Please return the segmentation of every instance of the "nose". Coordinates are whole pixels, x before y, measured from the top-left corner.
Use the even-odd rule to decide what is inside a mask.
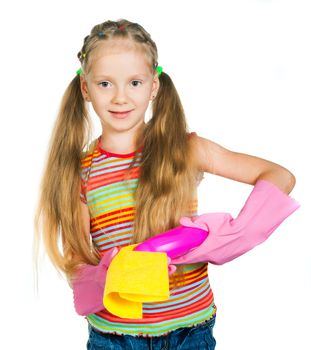
[[[125,89],[126,88],[119,87],[118,89],[117,87],[115,93],[113,97],[113,102],[116,103],[122,103],[126,101],[127,99],[127,95]]]

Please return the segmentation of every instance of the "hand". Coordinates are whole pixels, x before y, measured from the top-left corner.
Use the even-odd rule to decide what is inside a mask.
[[[105,308],[103,304],[103,294],[105,286],[107,270],[112,260],[119,251],[119,249],[115,247],[105,252],[102,257],[98,265],[90,265],[86,264],[80,267],[80,268],[74,277],[72,282],[73,290],[73,296],[74,306],[77,313],[84,316],[93,313],[103,310]]]

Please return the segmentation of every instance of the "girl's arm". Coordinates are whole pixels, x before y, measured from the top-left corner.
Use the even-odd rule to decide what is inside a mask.
[[[259,244],[263,243],[289,215],[299,208],[299,203],[290,197],[271,182],[260,179],[256,183],[237,217],[233,218],[230,213],[209,213],[193,217],[182,217],[179,222],[188,229],[191,227],[204,229],[209,231],[208,237],[201,245],[190,252],[177,259],[172,259],[171,264],[186,264],[198,262],[210,262],[219,265],[230,261],[244,254]]]
[[[198,164],[201,170],[237,181],[254,185],[253,189],[241,211],[235,220],[229,213],[216,213],[204,214],[194,218],[182,217],[180,223],[186,227],[202,228],[210,232],[208,237],[201,245],[179,259],[172,260],[172,264],[208,261],[218,264],[223,264],[243,254],[267,239],[286,218],[299,208],[300,204],[288,196],[295,184],[295,177],[289,170],[273,162],[253,156],[231,151],[211,141],[196,135],[195,144]]]
[[[258,157],[242,153],[231,151],[208,139],[195,135],[194,140],[195,153],[197,156],[197,162],[200,169],[206,172],[251,185],[254,185],[259,179],[266,180],[276,185],[279,189],[288,194],[290,193],[295,185],[295,177],[289,170],[275,163]]]
[[[295,178],[288,170],[274,163],[255,157],[230,151],[211,141],[197,137],[195,145],[198,149],[194,152],[198,156],[198,164],[202,170],[238,181],[255,185],[245,204],[235,220],[229,213],[209,213],[194,217],[183,217],[179,220],[181,225],[163,234],[150,239],[141,245],[142,248],[149,247],[156,251],[165,251],[173,258],[171,264],[186,264],[206,261],[216,264],[222,264],[232,260],[250,250],[267,239],[284,220],[301,205],[287,195],[295,185]],[[175,253],[182,248],[188,247],[194,249],[178,258]],[[204,237],[204,233],[208,232],[208,237],[197,247],[197,235]],[[191,228],[202,231],[191,231]]]

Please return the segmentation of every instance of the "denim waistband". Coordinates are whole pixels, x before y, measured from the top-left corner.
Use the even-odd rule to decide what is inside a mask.
[[[91,329],[96,333],[101,335],[105,335],[105,334],[121,336],[121,337],[127,335],[135,337],[154,338],[162,337],[167,336],[171,333],[175,331],[179,330],[183,328],[189,329],[192,328],[197,328],[213,322],[216,318],[216,314],[215,314],[208,319],[202,322],[191,326],[181,327],[163,334],[159,335],[150,336],[148,335],[140,335],[124,334],[120,334],[116,332],[102,332],[99,330],[93,327],[89,324],[89,329]]]

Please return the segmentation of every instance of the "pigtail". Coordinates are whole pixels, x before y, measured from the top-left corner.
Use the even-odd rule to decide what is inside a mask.
[[[72,275],[81,263],[97,264],[99,257],[92,246],[89,236],[83,230],[80,195],[81,181],[81,160],[83,156],[83,149],[89,142],[91,131],[91,124],[80,88],[80,80],[78,74],[70,83],[63,96],[51,136],[39,191],[38,205],[36,210],[34,223],[35,229],[35,265],[38,256],[40,236],[41,236],[48,255],[57,270],[65,273],[68,277]]]
[[[161,86],[152,106],[153,116],[145,126],[143,138],[143,150],[141,158],[140,176],[135,196],[136,206],[134,236],[134,243],[140,242],[159,233],[179,225],[179,220],[181,216],[191,215],[191,201],[195,198],[196,190],[196,178],[197,172],[194,164],[194,160],[191,150],[191,143],[184,113],[178,94],[173,83],[168,74],[161,73]]]
[[[197,203],[196,192],[197,178],[199,171],[195,162],[191,138],[190,138],[183,108],[176,89],[169,75],[163,72],[160,76],[160,88],[157,96],[153,102],[152,109],[153,115],[144,129],[143,142],[144,147],[141,158],[140,175],[135,197],[136,206],[133,233],[133,243],[139,243],[155,235],[180,225],[179,220],[181,216],[191,216],[193,206]],[[184,278],[184,265],[178,265],[175,274],[171,276],[171,280],[173,289],[181,285]]]

